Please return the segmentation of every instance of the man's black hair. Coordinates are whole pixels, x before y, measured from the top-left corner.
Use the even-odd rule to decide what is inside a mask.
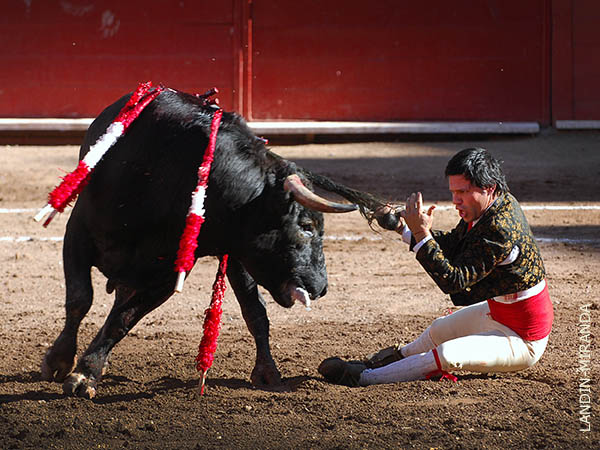
[[[495,193],[500,194],[509,192],[509,188],[506,182],[505,178],[501,165],[501,161],[495,158],[484,149],[476,147],[464,149],[452,157],[448,163],[445,170],[445,176],[456,175],[462,175],[478,188],[488,188],[496,185]]]

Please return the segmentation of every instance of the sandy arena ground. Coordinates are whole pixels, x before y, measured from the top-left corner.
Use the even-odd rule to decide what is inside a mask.
[[[411,341],[435,318],[450,311],[451,303],[436,287],[394,233],[374,233],[358,213],[327,216],[325,249],[330,283],[329,293],[308,312],[299,305],[285,311],[268,297],[272,350],[284,378],[283,386],[268,390],[253,388],[248,381],[254,362],[254,345],[230,289],[224,301],[223,325],[213,368],[209,371],[206,395],[200,396],[194,361],[217,264],[213,258],[200,260],[182,292],[145,318],[113,351],[110,370],[99,386],[98,396],[91,401],[63,396],[61,384],[40,381],[40,361],[62,327],[64,292],[60,241],[69,212],[57,217],[46,230],[30,219],[62,174],[75,168],[78,149],[74,146],[0,146],[0,349],[0,449],[43,448],[79,449],[84,448],[189,449],[219,448],[306,449],[420,448],[459,449],[599,448],[598,330],[600,297],[600,133],[546,133],[533,137],[510,137],[468,141],[426,141],[325,144],[273,147],[279,154],[355,188],[401,203],[414,190],[422,190],[426,204],[437,203],[436,227],[449,229],[459,220],[450,205],[443,170],[449,157],[462,148],[480,144],[502,159],[512,191],[525,207],[545,260],[556,317],[547,352],[537,366],[519,373],[492,375],[458,373],[458,383],[426,381],[348,389],[325,382],[316,371],[320,360],[332,355],[356,359],[391,343]],[[94,272],[95,302],[81,328],[78,347],[82,352],[102,324],[112,302],[100,273]],[[591,359],[581,361],[580,347],[588,337],[591,342]],[[586,375],[577,369],[584,365],[593,368]],[[560,209],[533,208],[551,205]]]

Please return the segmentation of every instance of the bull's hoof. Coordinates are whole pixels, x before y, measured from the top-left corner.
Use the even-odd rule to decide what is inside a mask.
[[[63,392],[67,395],[91,399],[95,397],[96,393],[96,387],[97,383],[94,379],[85,377],[82,373],[72,373],[65,381],[63,384]]]
[[[281,374],[275,366],[267,365],[256,365],[252,372],[251,377],[251,382],[253,386],[276,386],[281,384]]]
[[[53,349],[51,348],[46,353],[41,365],[41,379],[45,381],[53,381],[62,382],[72,373],[77,361],[76,357],[70,361],[61,361],[53,356]]]

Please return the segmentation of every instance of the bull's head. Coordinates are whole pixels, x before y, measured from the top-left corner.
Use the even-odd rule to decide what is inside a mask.
[[[317,195],[305,186],[298,174],[292,173],[273,185],[265,195],[269,197],[266,204],[269,211],[265,211],[258,221],[262,230],[250,230],[245,245],[249,246],[248,254],[260,255],[259,259],[245,260],[244,265],[256,281],[267,289],[276,302],[285,307],[290,307],[298,300],[308,306],[309,301],[324,296],[327,290],[327,277],[323,246],[324,222],[322,212],[335,213],[349,212],[357,209],[357,205],[336,203]]]

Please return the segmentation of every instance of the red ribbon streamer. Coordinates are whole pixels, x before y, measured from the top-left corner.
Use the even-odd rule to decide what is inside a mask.
[[[152,82],[150,81],[145,83],[141,83],[117,116],[113,122],[122,122],[124,129],[123,133],[125,133],[128,128],[131,124],[139,115],[147,105],[155,99],[165,88],[161,85],[157,86],[155,90],[149,93],[153,86]]]
[[[180,242],[175,263],[175,271],[179,273],[184,272],[189,272],[193,266],[195,260],[194,253],[197,247],[197,240],[204,218],[192,213],[188,213],[186,220],[186,224]],[[213,161],[216,144],[216,139],[218,130],[222,116],[222,110],[218,109],[215,113],[212,119],[208,145],[204,155],[203,161],[198,170],[198,179],[196,191],[201,187],[205,188],[207,187],[210,170]]]
[[[48,203],[57,211],[62,213],[67,206],[74,200],[87,184],[90,175],[94,168],[90,168],[81,160],[76,169],[72,172],[63,177],[63,181],[48,195]],[[149,93],[153,86],[151,81],[139,85],[113,122],[120,122],[124,125],[122,135],[148,104],[152,101],[164,90],[164,86],[158,86],[153,92]],[[48,222],[43,225],[46,226]]]
[[[453,382],[457,382],[457,377],[450,373],[442,369],[441,363],[438,355],[437,348],[434,348],[432,351],[438,369],[431,372],[426,375],[426,379],[428,380],[436,376],[441,376],[440,381],[443,379],[447,379]]]
[[[217,341],[221,325],[222,303],[226,288],[225,275],[227,267],[228,255],[222,255],[219,267],[213,287],[213,293],[210,307],[205,312],[205,319],[203,327],[204,333],[198,350],[198,354],[196,358],[196,369],[203,374],[201,389],[201,396],[204,392],[204,386],[206,374],[208,370],[212,365],[214,360],[214,356],[217,346]]]
[[[89,167],[82,161],[80,161],[76,169],[62,178],[64,180],[48,195],[48,203],[58,212],[62,213],[66,207],[74,200],[87,184],[88,180],[88,176],[91,172]]]
[[[195,251],[198,245],[197,240],[204,218],[195,214],[188,214],[183,234],[180,239],[180,246],[177,253],[176,266],[176,272],[189,272],[193,267],[195,260]]]
[[[218,130],[222,117],[222,110],[220,109],[215,112],[211,125],[211,129],[209,137],[209,141],[206,154],[204,155],[204,159],[202,164],[199,170],[199,178],[205,183],[203,184],[206,188],[208,181],[208,177],[210,170],[212,164],[214,159],[214,153],[216,145],[216,141]]]
[[[203,396],[207,371],[213,364],[221,324],[222,302],[226,288],[225,277],[228,255],[223,255],[219,267],[213,287],[213,293],[210,307],[205,311],[204,330],[196,359],[196,369],[202,373],[201,388],[200,392]],[[188,272],[192,269],[195,261],[195,251],[197,247],[197,241],[201,227],[204,221],[203,217],[191,211],[187,215],[184,231],[182,235],[175,263],[175,271],[179,273]],[[198,170],[198,180],[195,193],[201,188],[206,190],[211,167],[213,162],[217,135],[222,116],[222,110],[218,109],[215,113],[212,120],[208,143],[201,165]]]

